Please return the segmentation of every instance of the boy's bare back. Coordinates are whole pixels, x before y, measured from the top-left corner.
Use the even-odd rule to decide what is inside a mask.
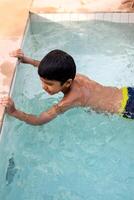
[[[59,102],[59,106],[64,110],[71,108],[69,107],[82,106],[90,107],[94,110],[97,111],[115,113],[119,113],[120,107],[121,107],[122,95],[122,90],[115,87],[110,87],[104,86],[94,81],[83,75],[77,74],[71,86],[70,91],[66,94],[65,95],[61,102]]]

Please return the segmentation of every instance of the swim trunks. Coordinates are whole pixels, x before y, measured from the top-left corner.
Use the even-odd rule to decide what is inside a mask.
[[[124,87],[123,89],[122,87],[122,91],[123,97],[121,107],[121,112],[123,117],[131,119],[134,119],[134,88],[132,87]]]

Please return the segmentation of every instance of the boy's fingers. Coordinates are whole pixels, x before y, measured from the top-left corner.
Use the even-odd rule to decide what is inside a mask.
[[[2,106],[7,107],[8,107],[8,105],[3,103]]]
[[[9,53],[9,54],[12,58],[14,56],[13,53]]]
[[[19,57],[15,54],[12,53],[8,54],[12,57]]]
[[[10,102],[8,101],[2,101],[4,100],[0,101],[0,104],[10,104]]]
[[[12,101],[10,97],[2,97],[1,99],[0,97],[0,102],[1,104],[6,103],[10,103],[11,105]]]
[[[2,107],[7,107],[7,105],[5,104],[0,104]]]
[[[1,103],[11,103],[7,100],[2,100]]]
[[[3,104],[7,104],[11,105],[12,103],[12,101],[10,100],[0,100],[0,103]]]
[[[22,54],[23,53],[21,49],[17,49],[16,51],[13,51],[13,53],[17,53],[20,54],[18,53]]]
[[[14,50],[18,52],[22,51],[20,48],[16,50]]]
[[[14,52],[8,54],[12,57],[16,57],[20,55],[17,53],[12,53]]]
[[[15,57],[24,55],[23,54],[23,53],[21,49],[17,49],[17,50],[10,52],[9,51],[9,55]]]
[[[1,96],[0,99],[5,100],[5,99],[9,99],[11,97],[5,96]]]

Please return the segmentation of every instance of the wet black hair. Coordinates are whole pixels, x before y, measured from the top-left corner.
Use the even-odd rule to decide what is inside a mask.
[[[65,83],[68,79],[74,79],[76,74],[76,66],[74,60],[71,55],[61,50],[55,49],[48,53],[41,61],[38,67],[38,73],[40,77],[45,79],[52,80],[60,81],[61,85]]]

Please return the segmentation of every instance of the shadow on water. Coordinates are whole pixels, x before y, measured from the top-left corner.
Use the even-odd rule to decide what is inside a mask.
[[[15,174],[17,173],[17,167],[16,169],[14,159],[12,156],[9,160],[9,162],[6,174],[6,179],[7,185],[11,184],[13,182]]]

